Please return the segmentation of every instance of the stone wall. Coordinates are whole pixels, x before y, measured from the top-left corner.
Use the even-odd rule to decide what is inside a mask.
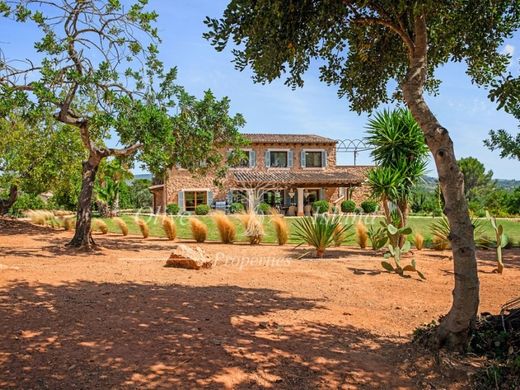
[[[248,148],[256,151],[256,166],[252,169],[263,172],[275,170],[281,170],[290,169],[293,171],[321,171],[338,170],[364,178],[369,167],[366,166],[336,167],[336,149],[334,144],[253,144]],[[166,194],[164,197],[167,204],[178,203],[178,195],[179,191],[192,190],[211,191],[213,195],[213,200],[225,200],[227,194],[230,189],[238,189],[234,182],[232,174],[233,169],[230,169],[226,177],[222,182],[220,187],[214,184],[215,175],[209,174],[202,176],[194,176],[186,170],[174,167],[167,174],[164,181]],[[291,149],[293,152],[292,168],[269,168],[265,166],[265,152],[270,149]],[[322,149],[327,151],[327,166],[323,168],[305,168],[301,166],[301,152],[305,149]],[[353,193],[353,199],[358,203],[367,198],[365,185],[360,188],[356,188]],[[326,188],[326,200],[334,201],[338,199],[339,195],[339,188]],[[165,205],[156,204],[155,209],[159,206],[165,207]]]

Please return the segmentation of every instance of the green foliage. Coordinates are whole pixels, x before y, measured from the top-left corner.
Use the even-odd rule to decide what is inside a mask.
[[[294,223],[294,237],[299,240],[301,244],[305,243],[315,248],[317,257],[323,257],[326,249],[334,244],[336,240],[346,232],[349,226],[342,225],[340,217],[336,215],[319,214],[312,217],[305,217],[297,219]]]
[[[271,209],[271,206],[268,204],[264,202],[260,202],[256,208],[258,210],[256,210],[258,214],[262,214],[266,215],[270,213]]]
[[[502,255],[502,248],[508,244],[508,239],[507,235],[505,235],[503,226],[501,224],[497,224],[496,218],[487,213],[486,216],[490,221],[493,228],[495,232],[496,240],[496,245],[497,267],[497,272],[502,275],[504,267]]]
[[[175,203],[171,203],[173,204],[168,204],[166,207],[166,212],[171,215],[176,215],[179,213],[180,209],[179,205]]]
[[[328,201],[324,200],[319,200],[312,203],[312,210],[316,213],[320,214],[328,212],[330,207],[330,203]]]
[[[288,5],[285,1],[255,2],[248,0],[231,0],[220,19],[206,18],[205,23],[209,29],[204,35],[219,52],[234,44],[233,53],[236,69],[252,68],[255,82],[269,82],[280,77],[287,77],[285,84],[302,87],[304,75],[313,59],[320,63],[320,79],[328,84],[337,84],[339,96],[349,99],[351,109],[357,112],[371,111],[379,106],[401,98],[401,86],[409,66],[410,41],[416,36],[415,21],[425,14],[428,34],[428,51],[426,92],[437,94],[440,82],[435,76],[435,69],[451,61],[466,62],[468,75],[475,84],[488,86],[505,71],[510,58],[500,52],[503,44],[520,25],[520,5],[515,1],[500,1],[492,4],[484,0],[452,2],[424,1],[416,0],[404,3],[386,0],[364,2],[342,1],[303,1]],[[502,96],[499,90],[495,95]],[[389,85],[395,85],[394,91]]]
[[[468,201],[472,201],[480,194],[494,190],[495,184],[492,178],[494,173],[491,171],[486,172],[483,164],[478,159],[471,157],[459,159],[458,164],[460,169],[464,175],[464,191]]]
[[[388,240],[387,230],[383,227],[378,227],[376,228],[372,223],[368,228],[367,233],[370,240],[371,241],[372,249],[377,251],[385,246]]]
[[[47,205],[42,198],[36,195],[31,194],[27,193],[22,193],[24,194],[19,195],[17,199],[14,203],[9,210],[9,214],[18,217],[22,216],[24,211],[31,210],[37,210],[46,209]]]
[[[354,201],[352,200],[346,200],[341,203],[341,211],[347,213],[352,213],[355,211],[356,207],[356,205]]]
[[[245,211],[244,205],[243,204],[238,202],[234,202],[233,204],[232,202],[229,208],[229,212],[233,214],[239,213]]]
[[[364,213],[372,213],[376,212],[378,207],[378,203],[376,201],[370,200],[364,200],[360,205]]]
[[[392,257],[394,261],[394,266],[387,261],[382,261],[382,265],[385,270],[396,273],[402,277],[410,277],[404,273],[407,272],[416,272],[421,279],[425,279],[423,273],[416,269],[416,259],[412,259],[411,263],[403,267],[401,264],[402,255],[410,251],[411,247],[410,241],[406,240],[402,247],[392,245],[391,243],[398,241],[400,236],[411,234],[412,230],[410,227],[398,228],[391,224],[387,224],[386,228],[389,241],[388,248],[388,252],[383,256],[387,259]]]
[[[510,134],[502,129],[494,132],[492,129],[489,133],[489,139],[485,140],[484,143],[491,151],[500,150],[500,158],[508,158],[520,160],[520,133],[517,133],[515,138]]]
[[[195,207],[195,214],[198,215],[207,215],[209,212],[210,211],[210,207],[208,205],[204,204],[201,204]]]

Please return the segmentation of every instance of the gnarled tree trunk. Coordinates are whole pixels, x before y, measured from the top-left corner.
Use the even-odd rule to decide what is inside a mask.
[[[9,195],[7,199],[0,199],[0,215],[4,215],[8,213],[9,210],[16,201],[18,196],[18,187],[14,184],[10,186],[10,188]]]
[[[82,179],[82,185],[78,205],[76,226],[74,236],[67,246],[89,250],[96,246],[91,234],[91,221],[92,215],[91,206],[94,184],[96,175],[102,156],[94,151],[91,151],[89,158],[83,162]]]
[[[427,144],[434,158],[445,203],[444,211],[450,224],[450,238],[453,254],[455,281],[452,306],[448,314],[441,322],[437,336],[439,345],[454,349],[462,349],[466,347],[470,330],[476,318],[479,304],[479,283],[472,224],[469,214],[467,202],[464,193],[464,177],[457,164],[452,141],[447,130],[441,125],[431,111],[423,98],[423,88],[427,73],[427,38],[426,23],[423,16],[417,18],[415,25],[415,47],[410,59],[410,65],[406,79],[402,86],[403,94],[406,104],[423,130]]]

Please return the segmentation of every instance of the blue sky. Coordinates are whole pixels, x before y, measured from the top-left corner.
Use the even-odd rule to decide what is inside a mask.
[[[306,74],[304,87],[293,91],[280,80],[267,85],[254,84],[249,71],[237,72],[231,62],[232,57],[229,50],[222,53],[217,52],[201,37],[206,28],[203,21],[206,16],[219,17],[228,2],[221,0],[150,0],[150,6],[160,14],[158,28],[162,38],[161,55],[167,66],[178,66],[178,82],[194,95],[202,96],[203,91],[209,88],[219,97],[228,96],[231,100],[232,111],[242,113],[248,121],[243,131],[250,132],[304,133],[314,133],[337,139],[363,138],[367,117],[349,111],[348,102],[337,97],[337,90],[319,81],[317,69],[313,68]],[[474,86],[464,72],[464,64],[450,64],[437,71],[442,83],[439,97],[428,97],[428,102],[442,124],[449,130],[454,142],[457,157],[475,156],[493,171],[495,178],[520,179],[520,164],[515,160],[502,160],[497,154],[484,147],[482,142],[490,129],[504,128],[515,134],[518,130],[517,123],[509,114],[496,111],[495,107],[487,98],[487,92]],[[13,26],[1,23],[0,28],[0,41],[8,56],[18,54],[23,48],[30,49],[27,34],[13,35]],[[502,48],[513,55],[512,65],[515,73],[519,71],[520,47],[519,33]],[[370,156],[366,151],[359,156],[358,164],[371,164]],[[339,155],[339,163],[352,163],[352,154]],[[434,165],[430,164],[430,176],[436,176]]]

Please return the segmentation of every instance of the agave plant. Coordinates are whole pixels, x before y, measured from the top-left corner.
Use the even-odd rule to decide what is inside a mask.
[[[305,217],[297,220],[294,224],[294,236],[302,242],[297,246],[299,246],[305,243],[316,248],[316,256],[320,258],[324,255],[326,249],[335,244],[335,240],[339,236],[344,235],[348,228],[348,226],[343,225],[339,216],[335,215],[328,216],[322,214],[311,217]]]
[[[434,223],[431,225],[430,230],[434,240],[436,249],[448,249],[450,245],[450,226],[447,218],[444,214],[441,218],[436,219]],[[478,218],[472,218],[472,224],[474,228],[474,237],[477,242],[480,238],[483,232],[483,220]]]

